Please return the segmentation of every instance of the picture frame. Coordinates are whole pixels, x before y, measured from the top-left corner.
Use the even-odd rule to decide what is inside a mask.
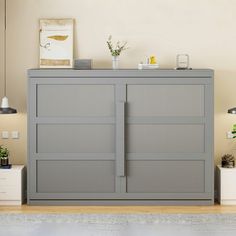
[[[39,19],[39,25],[40,29],[39,32],[40,36],[39,43],[40,52],[39,65],[40,68],[73,68],[73,39],[74,19]]]

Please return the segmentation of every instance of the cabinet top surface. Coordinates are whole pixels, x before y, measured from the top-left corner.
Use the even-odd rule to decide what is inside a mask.
[[[24,167],[24,165],[11,165],[13,166],[9,169],[0,169],[0,172],[5,171],[3,172],[8,171],[18,171],[23,169]]]
[[[235,172],[236,171],[236,167],[232,168],[227,168],[220,166],[222,165],[217,165],[218,166],[216,167],[222,171],[234,171]]]
[[[164,69],[147,70],[129,69],[120,69],[116,70],[106,69],[79,70],[71,69],[29,69],[28,72],[28,78],[47,78],[52,77],[61,78],[65,77],[74,78],[78,77],[79,78],[93,77],[94,78],[115,78],[113,77],[122,78],[124,77],[129,78],[142,78],[147,77],[151,78],[160,77],[171,77],[184,78],[188,77],[201,78],[213,78],[214,71],[210,69],[198,69],[186,70]]]

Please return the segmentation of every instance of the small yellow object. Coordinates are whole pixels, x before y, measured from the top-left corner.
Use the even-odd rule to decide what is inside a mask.
[[[157,64],[156,57],[154,56],[150,56],[150,64]]]
[[[48,39],[53,39],[59,41],[65,41],[68,37],[68,35],[54,35],[52,36],[48,36]]]

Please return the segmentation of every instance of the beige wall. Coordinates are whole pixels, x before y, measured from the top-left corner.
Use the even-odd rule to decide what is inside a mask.
[[[76,28],[75,55],[81,58],[93,58],[95,67],[110,67],[110,56],[105,41],[110,33],[116,39],[127,40],[130,47],[121,58],[121,67],[135,67],[147,55],[156,54],[161,67],[173,68],[175,64],[175,57],[177,53],[189,53],[191,60],[191,67],[196,68],[215,68],[215,151],[216,161],[224,152],[231,152],[236,146],[236,140],[226,140],[225,133],[236,121],[236,116],[226,114],[227,109],[236,105],[236,32],[235,28],[236,16],[235,12],[236,6],[236,0],[148,0],[144,1],[138,0],[7,0],[8,4],[8,65],[7,69],[8,77],[8,96],[12,105],[18,109],[19,114],[10,116],[0,116],[0,130],[20,130],[20,140],[0,140],[0,143],[8,146],[11,152],[11,159],[13,163],[26,163],[27,134],[26,115],[27,82],[26,69],[38,66],[38,18],[76,18]],[[3,96],[2,58],[3,43],[2,39],[3,25],[3,0],[0,0],[1,20],[0,33],[0,71],[1,75],[0,84],[0,96]]]

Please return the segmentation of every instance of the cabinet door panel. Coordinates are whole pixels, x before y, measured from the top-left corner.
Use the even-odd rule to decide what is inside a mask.
[[[205,174],[204,161],[169,161],[127,161],[127,192],[132,193],[181,193],[181,192],[185,193],[204,192],[205,182],[204,178]]]
[[[110,85],[78,85],[37,85],[37,115],[40,117],[64,117],[87,116],[114,116],[114,86]]]
[[[114,153],[114,125],[99,125],[91,124],[87,125],[69,124],[40,124],[37,128],[37,152],[40,153]]]
[[[133,124],[131,125],[127,125],[128,130],[127,131],[127,152],[130,153],[200,153],[204,152],[204,125],[194,125],[190,124],[188,125],[170,124],[166,125],[144,124]]]
[[[115,192],[115,172],[114,161],[58,161],[60,160],[48,161],[41,160],[37,162],[37,192],[42,193],[96,193]]]
[[[128,85],[127,90],[128,112],[128,116],[138,116],[136,117],[143,116],[204,116],[204,85]]]

